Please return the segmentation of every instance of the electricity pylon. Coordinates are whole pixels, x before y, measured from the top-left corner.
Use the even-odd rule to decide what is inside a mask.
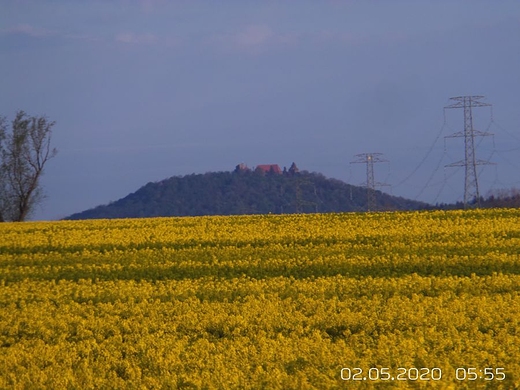
[[[479,101],[485,96],[460,96],[449,98],[456,102],[451,105],[444,107],[446,109],[463,108],[464,112],[464,131],[460,131],[445,137],[446,138],[464,137],[465,143],[465,159],[446,165],[446,167],[465,166],[464,201],[464,208],[468,207],[471,201],[475,201],[476,207],[480,207],[480,198],[476,168],[477,165],[488,165],[492,162],[477,159],[475,152],[475,136],[489,136],[493,134],[473,129],[472,107],[478,107],[491,106],[491,104]]]
[[[375,192],[376,186],[389,186],[385,183],[375,182],[374,177],[374,163],[388,162],[388,160],[382,158],[382,153],[364,153],[360,154],[356,154],[357,160],[350,162],[351,164],[358,163],[362,163],[366,164],[366,181],[365,185],[367,190],[367,211],[371,211],[375,210],[376,206]]]

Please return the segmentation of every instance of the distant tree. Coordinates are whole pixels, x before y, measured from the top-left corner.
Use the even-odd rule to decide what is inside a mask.
[[[7,221],[24,221],[43,199],[43,192],[40,185],[40,180],[47,162],[56,155],[57,150],[51,147],[51,141],[52,127],[56,124],[43,116],[37,117],[28,115],[23,111],[17,111],[9,132],[6,117],[0,117],[0,222]]]
[[[290,167],[289,169],[289,173],[292,175],[294,175],[300,172],[299,171],[299,170],[295,163],[293,162]]]
[[[520,189],[516,188],[510,188],[508,189],[496,189],[489,191],[486,199],[482,199],[481,205],[485,208],[502,207],[507,207],[516,208],[520,207]]]

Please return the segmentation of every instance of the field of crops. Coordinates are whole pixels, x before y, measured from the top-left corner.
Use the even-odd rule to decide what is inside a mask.
[[[74,221],[0,224],[0,388],[70,388],[273,389],[396,388],[511,389],[520,387],[520,210],[475,210],[446,212],[284,215]]]

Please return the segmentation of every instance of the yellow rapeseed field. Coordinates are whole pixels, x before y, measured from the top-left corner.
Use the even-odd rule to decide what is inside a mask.
[[[442,389],[520,389],[520,210],[491,210],[342,214],[274,215],[41,222],[0,224],[0,388],[29,389],[165,388],[176,389],[344,389],[385,388]]]

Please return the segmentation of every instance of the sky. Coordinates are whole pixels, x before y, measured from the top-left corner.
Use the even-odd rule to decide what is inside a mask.
[[[375,182],[391,184],[380,188],[387,193],[432,203],[461,201],[464,193],[464,167],[444,167],[464,159],[464,138],[444,138],[463,129],[463,109],[444,109],[455,96],[483,95],[482,101],[493,105],[473,109],[474,129],[495,134],[475,139],[477,158],[497,164],[478,166],[480,194],[503,188],[520,187],[520,4],[519,0],[485,1],[476,0],[278,1],[73,0],[0,0],[0,114],[12,120],[19,109],[55,121],[52,141],[59,154],[47,164],[42,182],[47,198],[32,216],[37,220],[53,220],[124,197],[149,182],[186,174],[233,170],[236,165],[277,164],[288,167],[294,161],[299,168],[358,185],[366,183],[366,165],[352,163],[360,153],[381,153],[384,161],[374,165]]]

